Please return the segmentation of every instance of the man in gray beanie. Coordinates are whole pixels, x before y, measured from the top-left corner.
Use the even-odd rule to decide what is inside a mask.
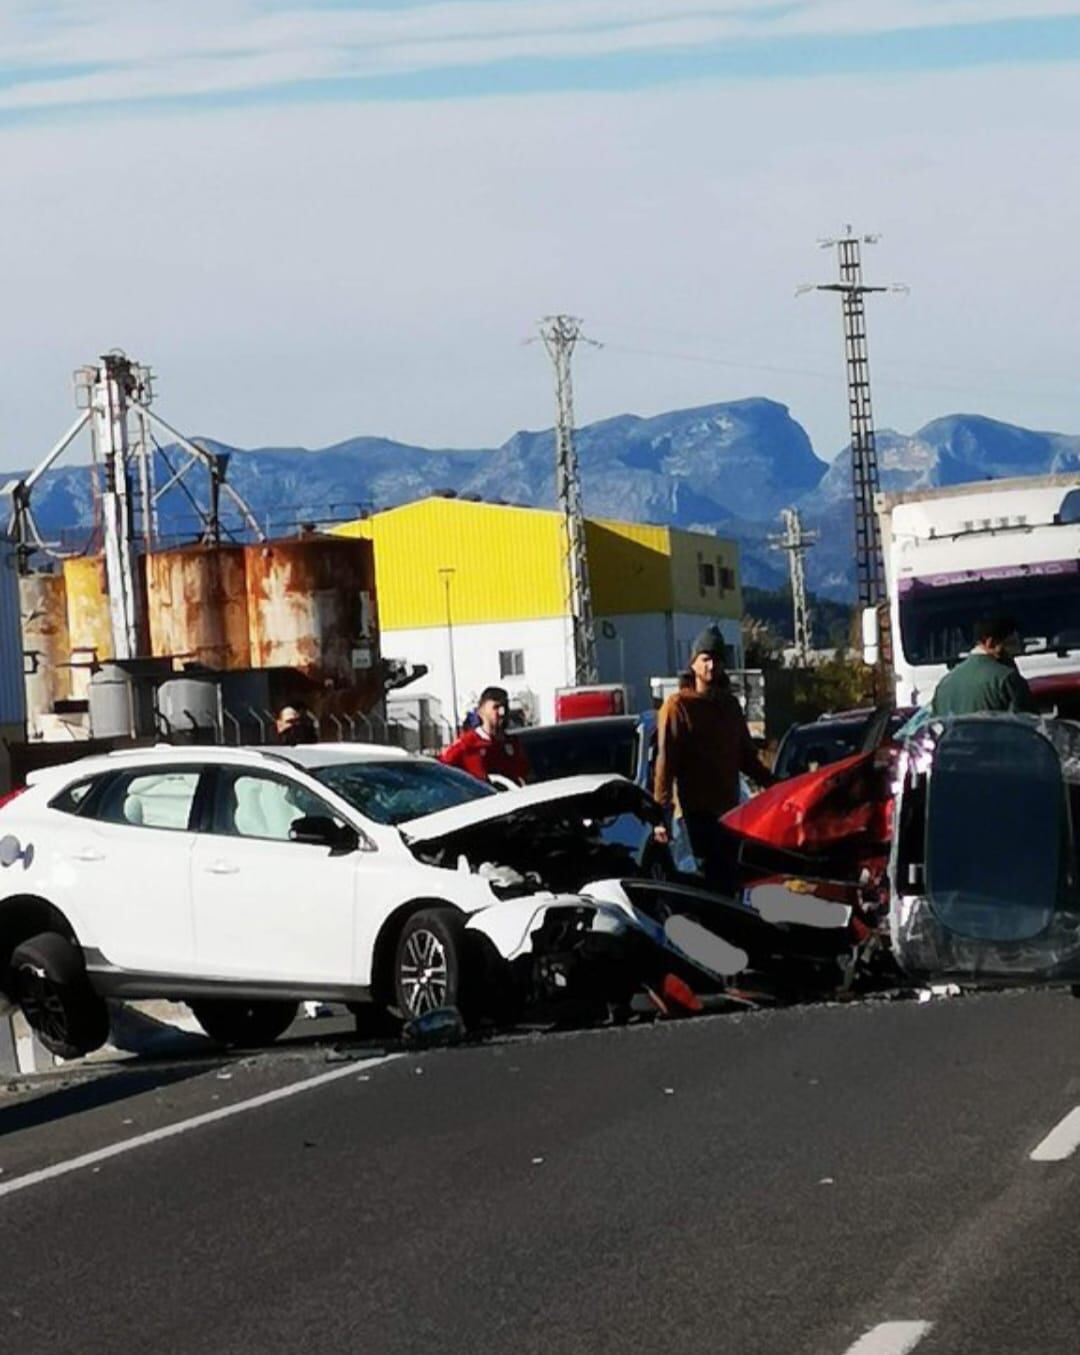
[[[698,635],[691,650],[690,672],[693,683],[668,696],[658,716],[658,752],[653,793],[665,810],[682,820],[692,849],[709,885],[725,893],[734,893],[736,885],[730,842],[719,823],[720,817],[738,804],[740,771],[763,788],[774,784],[775,778],[761,762],[751,738],[741,706],[732,691],[725,669],[728,648],[718,628],[711,624]],[[666,842],[669,829],[657,828],[657,838]]]

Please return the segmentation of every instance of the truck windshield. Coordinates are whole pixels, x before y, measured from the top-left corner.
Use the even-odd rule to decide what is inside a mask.
[[[1076,571],[1076,562],[1064,562],[1068,572],[994,578],[991,571],[942,581],[912,580],[903,585],[899,602],[902,651],[910,665],[942,664],[967,653],[973,645],[972,628],[980,618],[999,614],[1016,617],[1026,653],[1080,650],[1080,578]]]

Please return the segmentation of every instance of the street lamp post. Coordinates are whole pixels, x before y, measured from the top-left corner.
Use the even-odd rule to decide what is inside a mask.
[[[443,581],[445,593],[446,621],[449,659],[452,706],[452,727],[456,738],[458,727],[459,715],[452,614],[451,603],[451,586],[452,578],[456,571],[450,567],[442,567],[438,572]]]

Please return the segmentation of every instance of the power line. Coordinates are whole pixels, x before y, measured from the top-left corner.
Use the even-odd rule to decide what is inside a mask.
[[[969,399],[1010,394],[1019,399],[1031,398],[1031,393],[1018,386],[1002,387],[1000,377],[1020,377],[1034,381],[1046,380],[1072,384],[1073,379],[1063,374],[1017,372],[998,368],[967,368],[941,363],[920,363],[897,359],[892,361],[893,366],[930,369],[983,378],[993,383],[992,389],[966,384],[962,385],[903,378],[891,375],[875,377],[876,385],[928,394],[945,394]],[[835,383],[836,371],[747,361],[699,352],[627,345],[606,340],[604,346],[607,350],[628,355],[713,366],[735,372],[742,371],[772,375],[800,377]],[[688,336],[705,343],[713,341],[707,336]]]
[[[835,384],[836,371],[752,363],[705,354],[630,346],[605,341],[604,348],[610,351],[636,356],[657,358],[719,367],[731,371],[746,371],[772,375],[806,377]],[[880,377],[876,380],[879,385],[925,393],[945,394],[972,397],[978,394],[973,387],[918,381],[909,381],[892,377]],[[995,385],[994,394],[1002,394],[1001,385]],[[994,372],[988,369],[983,374],[993,378]],[[1018,397],[1024,394],[1017,389],[1015,393]]]
[[[1063,371],[1051,372],[1041,368],[1037,371],[1018,369],[1013,366],[968,366],[938,359],[922,360],[903,358],[890,358],[890,366],[938,372],[953,372],[963,375],[996,378],[1014,376],[1035,380],[1051,380],[1075,384],[1075,375]],[[729,344],[732,337],[673,329],[662,326],[606,319],[602,321],[605,331],[611,330],[660,335],[698,345]],[[747,367],[751,370],[775,371],[784,374],[810,375],[833,378],[835,373],[788,366],[757,363],[746,363],[739,359],[693,353],[661,353],[657,350],[628,349],[623,350],[664,356],[683,357],[735,367]],[[878,377],[879,383],[899,384],[892,379]],[[604,348],[619,347],[605,339]]]

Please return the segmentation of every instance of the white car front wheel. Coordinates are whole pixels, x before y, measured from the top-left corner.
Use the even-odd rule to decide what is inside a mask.
[[[46,932],[24,941],[14,950],[11,961],[14,992],[28,1024],[46,1049],[64,1059],[77,1058],[99,1048],[107,1040],[109,1027],[108,1013],[103,1000],[91,989],[79,951],[71,940],[55,932]]]
[[[471,951],[465,933],[463,916],[453,908],[433,908],[419,910],[407,920],[400,934],[395,952],[394,987],[396,1005],[406,1020],[440,1009],[457,1008],[465,1019],[475,1012],[474,965],[469,963]]]

